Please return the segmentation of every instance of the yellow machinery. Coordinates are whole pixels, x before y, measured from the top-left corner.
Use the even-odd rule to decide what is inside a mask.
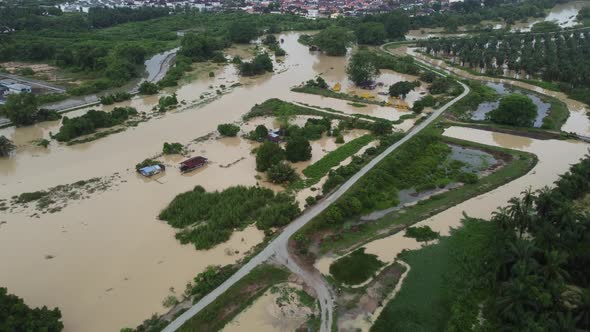
[[[333,88],[333,91],[338,92],[341,90],[341,85],[340,83],[336,83]]]

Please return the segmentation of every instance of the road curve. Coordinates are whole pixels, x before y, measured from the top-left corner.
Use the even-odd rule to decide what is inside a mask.
[[[373,159],[358,172],[331,194],[308,209],[285,228],[280,235],[270,242],[259,254],[254,257],[223,283],[170,323],[162,332],[172,332],[177,330],[186,322],[251,271],[257,266],[272,258],[276,262],[285,266],[292,272],[302,278],[315,292],[320,304],[321,314],[321,322],[320,332],[330,332],[333,321],[333,297],[330,289],[318,271],[307,271],[296,263],[294,259],[290,259],[288,249],[288,242],[290,237],[339,198],[363,176],[374,167],[388,155],[419,133],[451,106],[470,92],[469,86],[459,82],[464,89],[463,93],[456,97],[448,103],[435,111],[423,122],[410,130],[407,135]],[[392,54],[384,49],[383,44],[382,51]]]

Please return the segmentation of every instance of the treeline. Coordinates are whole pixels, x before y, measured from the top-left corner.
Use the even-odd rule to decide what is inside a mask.
[[[419,42],[419,46],[428,54],[445,57],[455,64],[475,69],[489,75],[503,76],[505,68],[518,74],[523,73],[532,79],[537,78],[549,82],[558,82],[559,89],[573,95],[587,103],[590,102],[587,91],[590,87],[590,56],[590,32],[584,31],[574,31],[576,32],[547,33],[540,35],[527,34],[523,35],[504,34],[482,35],[466,39],[447,39],[423,41]]]
[[[259,229],[267,230],[273,227],[279,227],[289,224],[300,212],[299,207],[293,197],[282,193],[276,194],[271,190],[266,188],[237,186],[226,189],[222,191],[207,192],[200,186],[196,186],[193,190],[176,196],[169,206],[160,213],[159,218],[166,221],[173,227],[182,229],[175,236],[182,244],[193,243],[196,249],[207,249],[228,240],[235,229],[243,228],[254,222]]]

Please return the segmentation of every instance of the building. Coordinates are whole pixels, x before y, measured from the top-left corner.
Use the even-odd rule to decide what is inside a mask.
[[[208,159],[204,157],[200,156],[198,156],[186,160],[180,163],[180,168],[181,172],[188,172],[195,169],[199,168],[207,164],[208,163]]]

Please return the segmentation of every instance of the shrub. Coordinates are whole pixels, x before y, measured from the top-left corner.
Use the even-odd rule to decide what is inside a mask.
[[[342,135],[340,134],[338,134],[336,138],[335,143],[339,144],[343,144],[344,143],[344,139]]]
[[[240,127],[236,125],[232,124],[219,124],[217,128],[218,131],[222,136],[235,137],[240,130]]]
[[[77,137],[93,133],[97,129],[102,128],[106,128],[121,124],[126,121],[129,117],[137,115],[137,111],[131,107],[116,107],[110,112],[106,112],[91,110],[79,117],[73,118],[64,117],[60,131],[52,137],[61,142],[69,141]]]
[[[428,226],[423,226],[419,227],[409,227],[407,228],[404,236],[416,239],[416,241],[420,242],[424,242],[433,240],[438,238],[439,237],[439,233],[434,231]]]
[[[279,184],[288,183],[292,182],[298,179],[298,177],[294,169],[290,165],[285,162],[281,161],[276,164],[271,166],[267,171],[268,178],[271,182]]]
[[[477,174],[468,172],[461,172],[458,177],[458,181],[462,182],[466,184],[472,184],[477,183],[478,179],[478,178]]]
[[[305,161],[311,159],[312,155],[312,149],[310,144],[308,140],[303,137],[295,137],[288,140],[286,147],[286,151],[285,155],[287,160],[292,162]]]
[[[248,62],[244,62],[240,63],[239,67],[240,75],[245,76],[251,76],[258,75],[262,74],[266,72],[273,72],[273,65],[272,61],[267,53],[263,53],[256,56],[252,61]]]
[[[16,147],[11,140],[2,135],[1,137],[0,135],[0,157],[4,157],[9,155],[15,148]]]
[[[135,165],[136,170],[149,166],[157,165],[161,163],[160,162],[156,160],[150,159],[148,158],[139,163]]]
[[[183,150],[184,146],[180,143],[169,143],[165,142],[163,145],[163,154],[181,154]]]
[[[317,197],[312,196],[308,196],[306,199],[306,204],[309,206],[315,205],[317,201],[316,198]]]
[[[151,82],[145,81],[141,83],[139,87],[139,93],[145,95],[149,95],[156,94],[159,90],[159,88],[157,84]]]
[[[276,164],[285,159],[285,152],[279,145],[272,142],[265,142],[256,150],[256,170],[263,172],[267,170],[272,166]]]
[[[168,108],[177,105],[178,103],[177,97],[175,93],[169,96],[163,96],[159,98],[159,100],[158,105],[161,112],[166,110]]]
[[[488,116],[490,120],[496,123],[524,127],[528,127],[532,126],[537,115],[537,106],[533,103],[531,99],[524,95],[516,94],[511,94],[503,97],[501,100],[498,108],[488,113]]]

